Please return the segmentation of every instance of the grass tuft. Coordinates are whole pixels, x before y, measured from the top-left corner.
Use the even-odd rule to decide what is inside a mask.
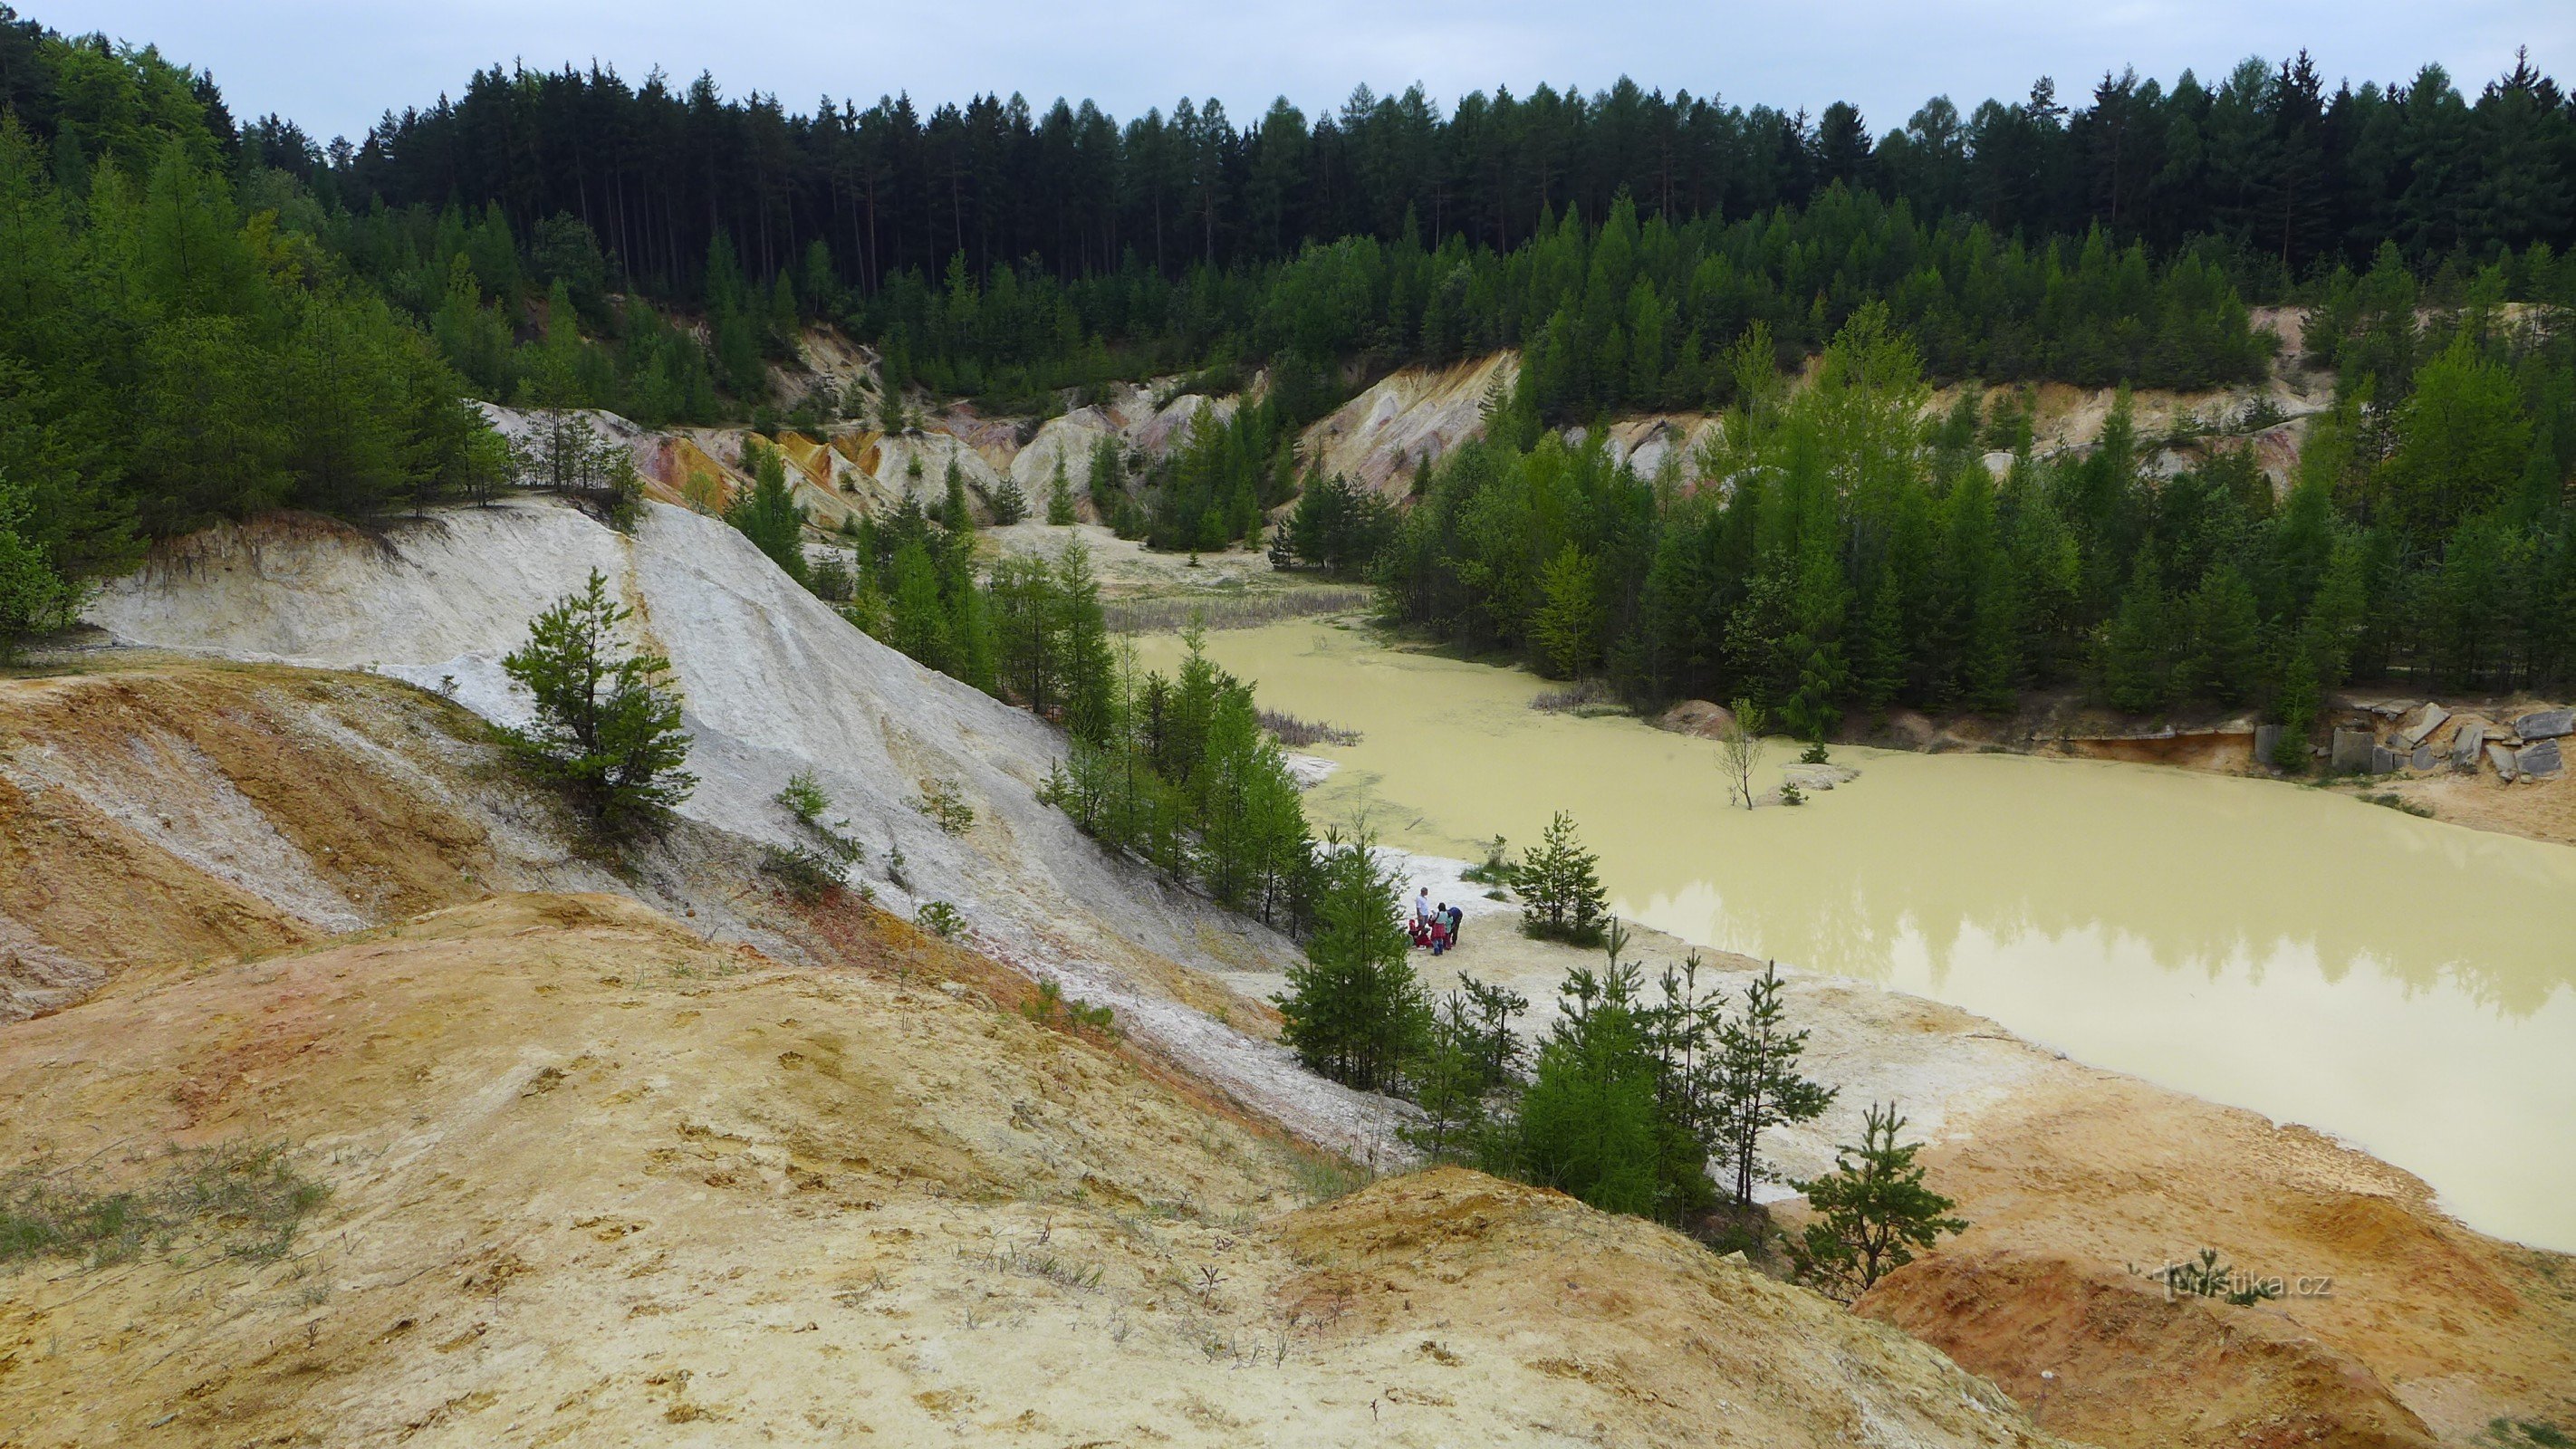
[[[93,1267],[128,1260],[144,1252],[166,1250],[189,1238],[233,1256],[266,1263],[286,1254],[302,1219],[330,1194],[328,1186],[298,1173],[284,1145],[234,1142],[203,1148],[169,1147],[158,1170],[139,1186],[114,1190],[79,1171],[37,1162],[0,1174],[0,1265],[53,1256],[76,1258]]]

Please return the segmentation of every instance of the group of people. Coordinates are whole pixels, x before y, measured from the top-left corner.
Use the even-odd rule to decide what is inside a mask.
[[[1436,957],[1456,945],[1463,916],[1459,907],[1443,902],[1436,905],[1430,900],[1427,886],[1418,889],[1410,931],[1413,946],[1430,950]]]

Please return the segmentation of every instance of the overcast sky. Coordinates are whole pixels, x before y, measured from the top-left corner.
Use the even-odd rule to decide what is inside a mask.
[[[769,0],[436,0],[392,5],[360,0],[18,0],[20,13],[68,31],[102,30],[214,72],[237,117],[280,111],[319,137],[360,134],[384,111],[458,92],[474,68],[519,58],[535,68],[602,60],[636,81],[657,64],[681,81],[709,69],[728,96],[762,89],[805,111],[823,94],[867,101],[902,90],[923,103],[1018,91],[1040,108],[1057,96],[1095,99],[1121,119],[1182,96],[1217,96],[1241,125],[1283,93],[1313,117],[1338,105],[1356,83],[1391,92],[1419,80],[1444,107],[1466,90],[1551,84],[1597,90],[1622,73],[1649,87],[1813,111],[1838,98],[1860,105],[1874,132],[1899,124],[1929,95],[2020,97],[2044,73],[2072,100],[2106,70],[2125,66],[2167,80],[2188,66],[2207,76],[2252,53],[2275,59],[2307,46],[2328,79],[2407,79],[2426,61],[2442,63],[2467,90],[2507,68],[2518,44],[2561,81],[2576,79],[2576,0],[1843,0],[1840,4],[1569,0],[938,0],[897,6]]]

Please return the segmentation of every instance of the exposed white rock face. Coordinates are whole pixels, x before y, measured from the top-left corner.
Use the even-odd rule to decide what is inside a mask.
[[[1115,1007],[1120,1023],[1311,1140],[1387,1159],[1394,1106],[1301,1072],[1285,1050],[1237,1032],[1146,984],[1172,962],[1274,970],[1295,952],[1285,939],[1170,886],[1083,836],[1035,793],[1062,744],[1042,721],[923,667],[858,631],[776,568],[736,529],[681,508],[650,504],[633,535],[618,534],[572,506],[527,499],[502,507],[445,511],[381,544],[348,530],[322,526],[284,537],[221,529],[102,592],[88,617],[124,643],[314,666],[366,668],[439,690],[496,722],[524,722],[530,707],[501,667],[535,615],[599,570],[629,608],[633,640],[669,656],[692,740],[688,766],[701,780],[682,814],[757,842],[802,844],[776,795],[792,774],[810,770],[868,853],[865,869],[888,906],[906,915],[923,899],[953,903],[985,949],[1083,999]],[[966,834],[948,835],[912,805],[925,780],[954,780],[978,821]],[[882,877],[888,850],[902,850],[909,889]],[[330,924],[331,902],[315,900],[297,912]]]

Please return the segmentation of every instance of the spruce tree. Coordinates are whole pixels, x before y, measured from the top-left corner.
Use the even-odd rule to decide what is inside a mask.
[[[2142,553],[2136,569],[2102,638],[2102,673],[2105,695],[2114,708],[2134,713],[2156,710],[2168,701],[2171,678],[2168,608],[2152,557]]]
[[[615,631],[631,612],[607,598],[605,577],[594,568],[583,590],[564,597],[534,620],[528,642],[503,660],[505,672],[535,698],[532,724],[504,732],[517,753],[540,777],[560,785],[595,822],[617,833],[658,825],[694,788],[696,778],[681,768],[688,748],[679,699],[668,686],[669,661],[658,654],[620,652]]]
[[[1046,506],[1046,522],[1052,526],[1070,526],[1079,520],[1061,448],[1053,462]]]
[[[1606,893],[1598,880],[1596,856],[1582,847],[1572,815],[1558,810],[1544,832],[1540,843],[1525,850],[1523,860],[1514,877],[1514,885],[1523,902],[1523,930],[1531,936],[1587,944],[1598,940],[1607,908]]]
[[[1539,582],[1540,605],[1531,622],[1531,635],[1545,672],[1559,678],[1577,678],[1593,661],[1597,648],[1600,610],[1593,561],[1569,542],[1546,565]]]
[[[961,469],[953,453],[945,468],[942,501],[938,515],[940,523],[953,535],[962,537],[972,532],[975,525]]]
[[[799,584],[806,584],[810,572],[803,545],[805,513],[787,484],[784,456],[774,447],[755,439],[746,442],[746,450],[754,477],[753,487],[725,510],[724,520],[747,536],[767,556]]]
[[[1809,1033],[1789,1029],[1775,962],[1748,986],[1743,1010],[1727,1019],[1717,1031],[1719,1099],[1716,1116],[1721,1161],[1732,1175],[1734,1199],[1740,1208],[1751,1208],[1754,1183],[1771,1175],[1758,1156],[1762,1134],[1775,1127],[1811,1120],[1829,1107],[1837,1091],[1801,1076],[1797,1070]]]
[[[1370,1091],[1394,1087],[1403,1064],[1414,1056],[1429,1025],[1429,1011],[1409,961],[1410,942],[1400,921],[1397,878],[1374,857],[1368,836],[1347,841],[1330,835],[1316,860],[1315,927],[1307,940],[1303,961],[1289,969],[1287,990],[1273,998],[1283,1017],[1281,1038],[1308,1068],[1345,1084]]]
[[[1008,526],[1022,521],[1027,515],[1028,508],[1026,495],[1014,479],[1004,476],[987,497],[995,526]]]
[[[1117,440],[1104,435],[1094,444],[1087,474],[1087,491],[1096,515],[1102,522],[1112,522],[1130,507]],[[1057,496],[1062,500],[1062,523],[1075,522],[1075,503],[1068,484]],[[1050,521],[1055,521],[1057,506],[1055,498],[1050,499]]]
[[[1941,1235],[1963,1232],[1969,1224],[1948,1214],[1954,1203],[1924,1185],[1925,1170],[1914,1161],[1922,1144],[1900,1142],[1905,1121],[1892,1100],[1884,1108],[1872,1103],[1866,1110],[1862,1144],[1838,1146],[1832,1174],[1793,1183],[1817,1218],[1788,1247],[1801,1276],[1845,1301],[1858,1297],[1893,1269],[1913,1261],[1916,1249],[1929,1249]]]
[[[2252,696],[2259,686],[2264,660],[2262,625],[2254,592],[2238,568],[2223,562],[2210,570],[2194,593],[2188,612],[2193,640],[2185,670],[2189,681],[2185,688],[2205,693],[2224,704],[2237,705]]]

